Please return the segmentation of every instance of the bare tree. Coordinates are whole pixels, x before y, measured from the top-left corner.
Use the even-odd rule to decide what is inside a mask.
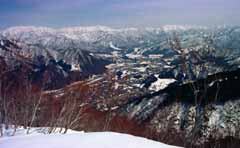
[[[33,124],[37,117],[37,112],[41,104],[42,98],[42,88],[40,91],[40,94],[34,97],[33,100],[33,106],[31,118],[30,123],[28,126],[27,134],[31,133],[30,132],[30,130]]]
[[[169,39],[169,43],[172,50],[176,52],[179,56],[180,60],[181,61],[179,66],[180,66],[185,75],[185,82],[189,84],[192,90],[194,98],[194,103],[196,108],[195,123],[191,131],[190,136],[190,140],[191,138],[193,142],[195,140],[200,133],[202,118],[203,111],[201,107],[203,104],[203,100],[207,98],[206,97],[208,86],[207,80],[203,79],[203,84],[193,82],[198,79],[205,78],[209,75],[209,70],[207,64],[209,64],[207,60],[208,60],[209,56],[210,55],[214,52],[214,48],[212,48],[211,43],[212,45],[212,41],[211,37],[209,37],[205,38],[205,42],[206,44],[202,48],[198,49],[194,47],[184,48],[182,47],[181,42],[177,34],[175,33],[172,38]],[[218,91],[216,94],[216,99],[217,97]]]
[[[1,94],[2,86],[2,82],[0,78],[0,136],[3,136],[3,130],[4,116],[3,118],[4,114],[3,105],[2,92]]]
[[[68,129],[75,129],[79,128],[80,124],[79,123],[82,117],[83,108],[85,107],[86,103],[84,103],[80,100],[85,96],[81,95],[84,93],[84,90],[80,89],[79,92],[74,92],[70,91],[70,93],[64,96],[62,100],[63,101],[62,103],[59,111],[57,111],[58,114],[54,113],[53,114],[52,118],[49,123],[50,127],[48,131],[49,134],[55,132],[66,133]],[[51,109],[52,112],[55,112],[55,111]]]

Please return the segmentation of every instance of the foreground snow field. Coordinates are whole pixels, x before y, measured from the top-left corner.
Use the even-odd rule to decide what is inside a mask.
[[[23,134],[19,134],[15,136],[10,137],[6,136],[0,138],[0,148],[177,148],[176,146],[172,146],[146,139],[125,134],[116,133],[110,132],[100,132],[90,133],[78,132],[70,131],[69,133],[65,134],[28,134],[30,135]]]

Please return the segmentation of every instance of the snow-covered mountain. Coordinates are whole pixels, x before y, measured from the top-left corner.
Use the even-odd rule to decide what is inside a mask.
[[[93,52],[109,52],[120,49],[124,49],[123,51],[128,51],[130,52],[134,50],[134,48],[139,48],[141,53],[149,52],[155,52],[163,49],[168,48],[168,42],[169,37],[173,35],[174,32],[178,34],[178,35],[181,40],[184,47],[190,47],[192,46],[197,47],[203,44],[205,39],[210,36],[213,41],[213,45],[221,49],[227,48],[232,50],[233,49],[235,50],[240,48],[238,43],[240,34],[240,26],[207,27],[186,25],[185,26],[173,25],[167,25],[156,28],[122,28],[116,29],[104,26],[75,27],[71,27],[65,28],[55,29],[44,27],[24,26],[7,28],[1,32],[1,35],[8,38],[24,42],[28,44],[35,45],[40,45],[43,47],[53,49],[78,49],[89,50]]]
[[[109,27],[101,26],[79,27],[63,28],[59,29],[55,29],[44,27],[24,26],[16,27],[12,27],[2,31],[2,35],[9,38],[25,42],[29,44],[40,44],[44,46],[44,47],[60,48],[75,47],[89,50],[98,51],[103,50],[103,51],[111,49],[111,43],[117,47],[127,49],[134,47],[141,46],[147,43],[149,43],[161,37],[162,33],[164,36],[164,33],[178,30],[181,31],[186,31],[192,29],[200,29],[203,27],[167,25],[169,26],[165,26],[157,28],[146,28],[142,29],[138,28],[132,28],[114,29]]]
[[[105,65],[110,62],[92,55],[88,51],[82,50],[57,50],[44,48],[41,46],[31,45],[21,42],[14,40],[9,40],[4,37],[0,38],[0,39],[0,53],[1,65],[3,65],[0,70],[1,79],[4,81],[10,79],[13,81],[18,82],[28,81],[28,80],[37,82],[44,85],[44,89],[52,89],[56,88],[63,87],[68,83],[87,77],[90,75],[104,72],[105,69]]]

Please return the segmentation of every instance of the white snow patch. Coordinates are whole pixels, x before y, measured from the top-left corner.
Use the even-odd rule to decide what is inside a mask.
[[[150,53],[149,58],[154,59],[159,59],[163,57],[163,55],[161,54],[151,54]]]
[[[128,71],[126,70],[122,71],[121,79],[122,78],[123,78],[128,75]]]
[[[141,48],[134,48],[134,52],[137,52],[141,50]]]
[[[207,86],[212,87],[215,83],[216,81],[213,81]]]
[[[221,107],[220,106],[216,106],[216,110],[212,112],[211,116],[210,114],[208,125],[213,128],[215,128],[213,127],[219,124],[219,122],[218,124],[220,117],[220,109]]]
[[[109,43],[110,48],[117,50],[123,50],[119,48],[115,46],[114,46],[112,42]]]
[[[1,39],[1,43],[0,41],[1,46],[4,46],[4,43]]]
[[[151,87],[150,85],[149,90],[157,91],[161,90],[165,88],[170,84],[176,81],[175,79],[162,79],[158,78],[158,80],[151,84]],[[155,77],[158,77],[156,74]]]
[[[103,79],[103,77],[98,77],[100,78],[94,78],[88,81],[87,84],[88,85],[93,84]]]
[[[135,54],[129,53],[131,54],[126,54],[127,57],[131,59],[141,58],[143,56],[139,54]]]
[[[118,51],[113,51],[112,54],[114,57],[118,57],[119,53]]]
[[[148,68],[144,67],[134,67],[136,68],[132,68],[140,72],[146,72],[146,69]]]
[[[119,108],[118,106],[113,106],[115,107],[111,107],[111,110],[115,110]]]
[[[80,70],[80,65],[78,64],[72,64],[71,67],[71,71],[80,71],[81,69]]]
[[[115,82],[114,88],[116,91],[119,87],[119,83]]]
[[[65,93],[63,92],[54,96],[57,98],[64,96]]]

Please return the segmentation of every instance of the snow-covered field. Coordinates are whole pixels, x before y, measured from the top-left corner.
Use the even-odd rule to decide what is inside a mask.
[[[146,139],[130,135],[110,132],[103,132],[87,133],[81,132],[71,131],[66,134],[42,134],[36,131],[39,130],[33,129],[31,134],[25,134],[26,131],[23,128],[17,131],[17,136],[8,136],[6,133],[5,136],[0,138],[0,148],[177,148],[176,146],[172,146]]]
[[[156,74],[155,77],[156,77],[159,79],[157,81],[153,82],[149,88],[149,90],[159,91],[160,90],[165,88],[170,84],[176,81],[175,79],[163,79],[159,78],[158,77]]]

